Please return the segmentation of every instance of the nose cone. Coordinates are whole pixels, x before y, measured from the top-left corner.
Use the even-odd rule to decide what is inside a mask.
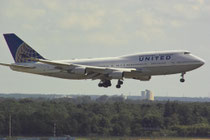
[[[199,59],[201,66],[205,64],[205,61],[203,59],[199,58]]]
[[[193,55],[191,55],[192,57],[192,59],[198,67],[199,67],[205,64],[205,61],[201,58],[197,56]]]
[[[205,61],[201,58],[196,56],[195,58],[196,60],[199,64],[199,66],[201,66],[205,64]]]

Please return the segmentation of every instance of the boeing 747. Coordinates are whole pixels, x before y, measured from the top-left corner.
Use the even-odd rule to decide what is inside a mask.
[[[149,81],[152,76],[161,75],[177,74],[180,73],[181,77],[180,81],[183,82],[185,81],[184,76],[186,72],[191,71],[204,65],[204,60],[192,54],[188,51],[177,50],[171,51],[159,51],[153,52],[139,53],[128,55],[121,56],[117,57],[101,58],[88,59],[68,60],[51,60],[47,59],[42,56],[23,41],[13,33],[3,34],[15,62],[11,64],[0,63],[0,65],[7,66],[16,71],[29,73],[61,78],[68,79],[85,79],[100,80],[98,86],[107,88],[111,86],[111,80],[114,79],[118,80],[116,88],[120,88],[123,83],[123,80],[126,78],[134,79],[144,81]]]

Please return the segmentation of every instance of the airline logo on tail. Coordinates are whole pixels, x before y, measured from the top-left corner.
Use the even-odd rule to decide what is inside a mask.
[[[35,58],[44,59],[41,55],[34,50],[28,45],[18,37],[14,34],[4,34],[4,36],[9,48],[15,62],[17,63],[32,62],[36,62],[32,60],[29,58]]]
[[[25,43],[24,43],[20,45],[17,50],[15,56],[15,61],[18,62],[29,62],[33,61],[29,58],[38,58],[40,55]]]

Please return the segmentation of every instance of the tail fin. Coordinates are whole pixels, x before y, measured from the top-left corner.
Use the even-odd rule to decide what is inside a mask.
[[[6,41],[12,55],[15,62],[17,63],[32,62],[36,62],[34,61],[29,58],[34,58],[45,59],[42,56],[28,45],[18,37],[14,34],[12,33],[8,33],[10,34],[4,34],[4,37]]]

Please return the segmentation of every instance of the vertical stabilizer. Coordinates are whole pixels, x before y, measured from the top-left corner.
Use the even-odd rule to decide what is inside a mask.
[[[32,60],[29,59],[31,58],[35,58],[44,59],[40,54],[33,49],[23,41],[13,33],[8,33],[10,34],[4,34],[4,37],[6,41],[12,55],[15,62],[18,63],[31,62],[35,62]]]

